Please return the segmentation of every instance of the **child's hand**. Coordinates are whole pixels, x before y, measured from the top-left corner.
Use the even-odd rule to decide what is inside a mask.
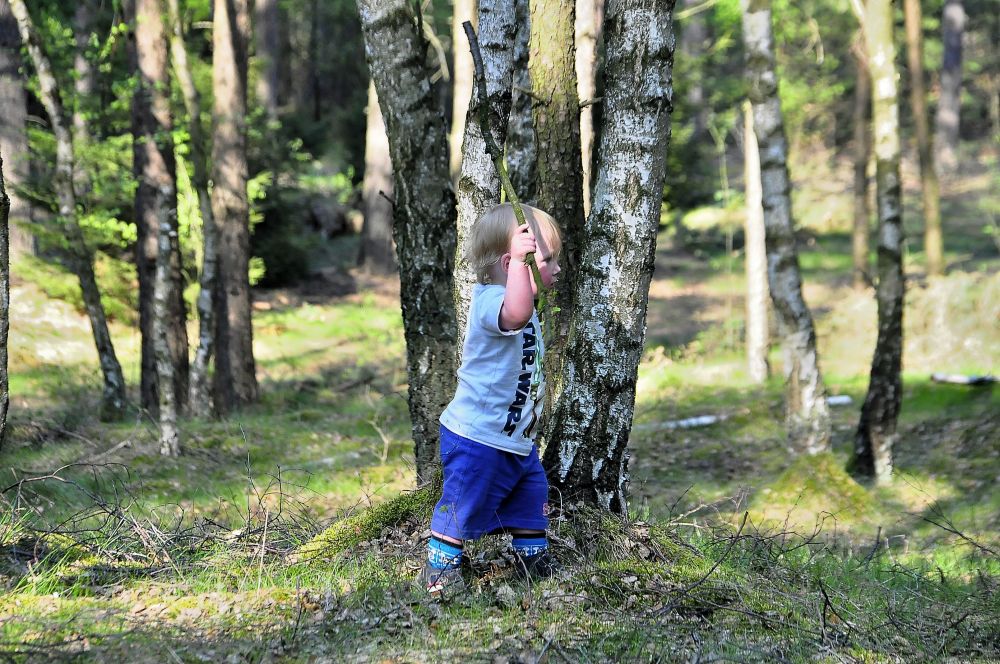
[[[527,224],[520,225],[511,239],[510,248],[511,259],[522,262],[523,263],[527,254],[532,253],[536,251],[536,242]]]

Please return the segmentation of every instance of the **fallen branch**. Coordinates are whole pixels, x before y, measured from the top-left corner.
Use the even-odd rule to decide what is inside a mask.
[[[991,385],[997,382],[997,378],[991,375],[974,375],[968,376],[957,374],[932,373],[930,378],[932,382],[944,384],[955,384],[973,386],[982,386]]]

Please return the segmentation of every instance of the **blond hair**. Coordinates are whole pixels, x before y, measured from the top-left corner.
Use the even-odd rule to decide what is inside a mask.
[[[517,221],[511,203],[503,203],[493,207],[484,213],[474,224],[468,239],[464,257],[476,274],[477,281],[484,284],[489,283],[489,273],[491,266],[495,264],[509,251],[511,238],[517,229]],[[556,220],[546,212],[529,205],[520,204],[527,221],[539,229],[553,256],[558,256],[561,250],[561,236]]]

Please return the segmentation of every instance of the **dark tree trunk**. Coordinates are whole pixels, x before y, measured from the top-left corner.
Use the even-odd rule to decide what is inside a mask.
[[[12,255],[36,253],[33,235],[19,224],[32,220],[31,204],[17,193],[17,187],[26,183],[30,169],[30,163],[27,140],[27,97],[24,85],[24,79],[19,70],[21,66],[21,43],[17,25],[7,0],[0,0],[0,145],[7,156],[7,183],[9,187],[8,195],[10,199],[9,250]]]
[[[743,0],[743,37],[746,51],[750,98],[754,114],[754,127],[759,147],[766,243],[768,256],[768,276],[771,295],[783,334],[782,341],[786,387],[786,419],[789,447],[792,454],[816,454],[830,449],[830,420],[816,346],[816,338],[811,314],[803,298],[792,216],[787,160],[787,147],[780,105],[773,47],[770,0]]]
[[[455,306],[459,339],[456,348],[462,350],[473,285],[477,282],[475,271],[462,258],[473,224],[486,210],[500,202],[501,185],[498,173],[486,148],[486,144],[477,115],[481,104],[487,103],[492,120],[491,132],[497,146],[505,144],[511,107],[511,90],[513,71],[513,49],[517,28],[514,3],[509,0],[479,0],[478,37],[482,52],[488,99],[481,99],[478,90],[474,90],[468,109],[462,148],[463,157],[457,191],[457,254],[455,277]],[[463,32],[462,39],[467,46],[468,41]]]
[[[255,25],[256,47],[256,56],[261,62],[261,69],[256,88],[258,102],[264,109],[270,119],[277,119],[280,103],[281,41],[279,0],[255,0],[256,21]]]
[[[517,30],[514,48],[514,65],[512,99],[505,152],[509,175],[516,193],[522,201],[533,204],[537,204],[537,142],[532,115],[531,78],[528,66],[529,55],[530,23],[529,0],[515,0],[515,6]]]
[[[56,140],[56,161],[53,184],[58,200],[59,215],[66,222],[66,233],[69,246],[69,267],[79,280],[83,299],[90,321],[104,380],[104,388],[101,407],[101,418],[105,420],[122,419],[126,406],[126,394],[124,377],[115,353],[93,268],[93,254],[86,245],[76,214],[76,197],[74,189],[74,159],[72,138],[64,116],[63,106],[51,66],[42,49],[24,0],[10,0],[11,8],[17,20],[23,42],[35,67],[39,82],[39,95],[48,115]]]
[[[854,183],[853,192],[854,208],[852,238],[853,286],[856,290],[864,289],[870,282],[869,246],[870,224],[868,165],[871,153],[871,83],[867,62],[863,52],[864,46],[859,45],[860,52],[854,51],[856,75],[853,118],[854,126]]]
[[[170,399],[172,406],[182,410],[188,387],[188,344],[177,223],[176,173],[169,94],[170,84],[167,41],[159,0],[134,0],[134,69],[137,79],[132,108],[133,157],[137,186],[135,198],[135,214],[137,230],[137,257],[141,343],[141,401],[143,408],[156,412],[162,400],[159,379],[163,372],[159,369],[157,324],[163,326],[170,354],[172,384]],[[158,322],[153,302],[159,259],[160,226],[164,223],[171,225],[167,238],[171,244],[167,291],[162,295],[169,307],[166,319]]]
[[[907,59],[910,78],[910,97],[918,147],[925,232],[924,241],[928,275],[934,276],[943,274],[943,245],[939,185],[933,159],[926,101],[923,64],[922,13],[919,0],[904,0],[904,11],[907,47]]]
[[[456,379],[456,326],[452,287],[455,250],[455,197],[451,187],[445,117],[430,79],[431,71],[426,58],[427,49],[410,4],[404,0],[360,0],[359,7],[365,41],[366,55],[385,117],[394,172],[394,234],[401,277],[401,302],[406,342],[409,385],[409,403],[415,447],[418,482],[432,480],[437,463],[438,417],[454,394]]]
[[[900,154],[893,18],[891,0],[867,0],[864,21],[867,53],[872,75],[874,143],[876,162],[876,190],[878,222],[878,281],[876,294],[878,305],[878,335],[871,369],[869,386],[856,435],[852,470],[881,482],[888,480],[892,471],[892,456],[902,392],[901,363],[903,340],[903,320],[904,280],[902,259],[903,231],[901,209]]]
[[[0,156],[0,449],[2,449],[6,440],[9,402],[8,357],[9,308],[10,281],[9,260],[9,212],[12,207],[5,187],[3,173],[3,160]]]
[[[370,81],[368,96],[366,129],[365,162],[363,185],[364,220],[358,262],[365,270],[380,274],[390,274],[396,271],[395,253],[392,240],[393,214],[391,199],[393,193],[392,180],[393,174],[389,142],[374,83]]]
[[[215,405],[218,411],[225,413],[257,400],[258,392],[252,343],[251,297],[248,276],[250,252],[249,225],[249,204],[247,196],[248,170],[246,152],[247,48],[249,33],[249,9],[246,0],[214,0],[213,41],[214,137],[212,155],[213,177],[212,201],[213,215],[219,229],[219,279],[215,294],[216,336],[216,370],[214,376]]]
[[[203,262],[199,280],[200,289],[196,305],[199,319],[199,341],[190,370],[188,405],[190,414],[201,417],[206,417],[212,414],[212,397],[209,387],[208,367],[214,350],[215,320],[213,302],[213,294],[217,284],[218,264],[217,230],[214,218],[208,184],[208,172],[206,140],[201,121],[201,102],[188,61],[180,15],[178,0],[168,0],[171,54],[173,69],[180,86],[188,118],[190,154],[190,159],[193,164],[192,185],[198,196],[202,224],[203,246]]]
[[[958,168],[958,153],[963,59],[962,50],[962,40],[966,19],[962,0],[945,0],[941,21],[942,35],[943,59],[940,80],[941,91],[936,114],[936,133],[938,165],[942,174],[954,174]]]
[[[626,514],[627,446],[633,416],[637,371],[643,345],[649,282],[652,274],[670,129],[669,121],[672,99],[671,67],[673,59],[672,0],[608,0],[605,22],[606,63],[604,79],[604,127],[598,143],[594,204],[580,238],[580,270],[577,295],[572,313],[573,331],[565,346],[565,386],[555,406],[543,459],[551,481],[566,500],[577,500],[601,506],[619,514]]]

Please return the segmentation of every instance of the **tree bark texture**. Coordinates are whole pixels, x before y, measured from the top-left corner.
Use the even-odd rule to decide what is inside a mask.
[[[183,410],[182,399],[187,396],[189,363],[185,304],[183,298],[183,279],[177,229],[176,167],[172,134],[168,48],[160,0],[134,0],[134,69],[137,78],[132,107],[133,165],[136,177],[135,212],[137,231],[137,269],[139,281],[139,309],[141,341],[141,379],[140,390],[142,407],[155,413],[161,401],[159,377],[164,373],[159,369],[157,324],[162,324],[170,352],[172,405]],[[162,321],[158,321],[154,301],[159,257],[160,225],[169,223],[173,229],[166,237],[172,244],[169,254],[168,289],[163,295],[170,309]]]
[[[561,262],[565,267],[553,300],[559,311],[548,318],[546,331],[546,400],[544,419],[550,421],[551,409],[563,388],[566,372],[561,368],[564,345],[568,336],[577,280],[581,269],[578,257],[584,226],[580,142],[579,101],[576,78],[575,33],[575,4],[561,0],[530,0],[530,49],[528,63],[534,100],[532,111],[536,140],[537,207],[551,214],[559,224],[563,240]]]
[[[952,175],[958,170],[958,155],[963,58],[962,49],[962,40],[966,19],[962,0],[946,0],[944,6],[941,19],[943,58],[940,76],[940,95],[936,116],[936,134],[938,166],[943,175]]]
[[[214,136],[212,154],[212,208],[218,231],[219,278],[214,296],[216,327],[216,366],[213,385],[216,410],[227,413],[243,405],[256,401],[258,394],[253,347],[251,298],[248,274],[250,253],[249,204],[247,193],[248,170],[246,149],[247,49],[249,34],[249,11],[247,0],[214,0],[213,43]]]
[[[534,100],[531,94],[531,78],[528,66],[530,31],[530,15],[529,0],[515,0],[515,10],[517,29],[514,47],[514,68],[511,112],[509,117],[505,156],[509,176],[514,189],[521,201],[537,205],[537,138],[535,134],[532,110]]]
[[[853,195],[854,205],[852,239],[853,286],[857,291],[865,288],[870,282],[869,246],[870,218],[868,175],[868,166],[871,154],[871,84],[867,61],[863,52],[854,52],[856,74],[853,120],[854,124],[854,180]]]
[[[456,243],[455,224],[455,197],[451,187],[446,122],[430,79],[432,71],[427,61],[427,46],[416,24],[411,5],[404,0],[360,0],[359,7],[368,62],[385,118],[394,172],[395,205],[393,230],[400,270],[402,311],[407,351],[410,414],[412,422],[418,481],[431,481],[437,468],[438,417],[454,394],[456,382],[456,326],[452,284]]]
[[[928,275],[935,276],[943,274],[943,244],[939,186],[933,158],[926,100],[923,63],[922,12],[919,0],[904,0],[904,15],[906,36],[908,69],[910,77],[910,98],[918,148],[924,221],[924,243]]]
[[[260,63],[260,72],[257,80],[256,91],[258,102],[265,111],[269,119],[277,119],[280,105],[281,39],[281,22],[279,0],[255,0],[254,8],[256,20],[254,32],[256,39],[256,56]]]
[[[450,170],[453,180],[457,181],[460,174],[463,157],[462,147],[465,134],[465,126],[473,88],[473,62],[468,43],[461,25],[466,21],[471,21],[475,27],[477,23],[477,0],[454,0],[452,18],[452,48],[453,52],[452,91],[452,117],[449,135],[450,157]]]
[[[209,181],[205,132],[201,120],[201,101],[188,60],[178,0],[167,0],[172,67],[182,93],[188,118],[190,159],[193,165],[192,185],[198,196],[203,238],[203,263],[199,277],[199,293],[196,305],[199,321],[198,345],[190,366],[188,397],[188,408],[191,415],[205,417],[212,415],[213,403],[209,385],[208,366],[214,351],[215,319],[213,295],[217,286],[218,264],[217,232],[208,185]]]
[[[17,20],[23,42],[34,65],[39,81],[39,95],[48,115],[56,140],[56,163],[52,182],[58,199],[58,213],[65,220],[71,271],[77,276],[91,326],[104,380],[104,386],[101,407],[101,418],[105,420],[121,419],[126,409],[126,393],[124,377],[114,349],[93,268],[93,254],[86,245],[76,214],[76,197],[74,189],[74,159],[72,138],[64,116],[64,111],[57,84],[48,59],[42,49],[24,0],[10,0],[11,8]]]
[[[94,65],[87,57],[87,50],[93,33],[94,13],[96,8],[93,4],[93,0],[79,0],[74,12],[72,24],[74,36],[75,47],[73,63],[74,73],[74,98],[72,118],[72,132],[74,143],[78,152],[90,139],[90,132],[88,124],[87,113],[96,88],[96,73]],[[78,186],[90,186],[85,174],[78,174]]]
[[[787,159],[787,145],[781,113],[772,34],[770,0],[743,0],[743,36],[746,52],[750,99],[753,107],[755,132],[759,147],[763,204],[770,292],[783,334],[782,342],[786,388],[786,421],[790,451],[795,454],[816,454],[830,449],[830,420],[816,346],[816,337],[811,314],[803,298],[792,216]]]
[[[489,208],[500,203],[501,193],[500,178],[488,153],[477,114],[481,104],[488,104],[492,135],[497,146],[505,145],[511,108],[514,44],[518,27],[516,22],[515,5],[509,0],[479,0],[478,35],[482,53],[488,99],[481,99],[475,87],[469,106],[462,151],[463,156],[457,190],[457,251],[455,277],[455,307],[459,339],[456,347],[460,353],[463,346],[472,289],[477,280],[475,271],[463,258],[473,224]]]
[[[606,63],[604,79],[604,127],[598,143],[594,204],[581,235],[578,292],[572,315],[573,325],[565,350],[565,386],[554,408],[543,459],[552,485],[562,492],[563,499],[594,503],[619,514],[626,514],[627,445],[633,416],[637,371],[643,345],[649,284],[652,274],[670,127],[669,120],[673,95],[671,75],[674,43],[671,16],[673,0],[608,0],[605,22]]]
[[[3,173],[3,160],[0,156],[0,449],[2,449],[6,440],[7,430],[7,419],[9,406],[8,351],[9,316],[10,278],[9,261],[10,235],[9,230],[9,214],[11,207],[11,202],[6,192]]]
[[[584,216],[588,215],[591,207],[591,190],[594,135],[594,106],[596,94],[597,54],[603,16],[604,0],[576,0],[575,33],[577,85],[578,96],[581,102],[587,104],[580,108],[580,121],[583,211]]]
[[[27,139],[27,96],[21,71],[21,42],[16,20],[11,12],[8,0],[0,0],[0,145],[7,157],[7,183],[10,187],[7,195],[10,199],[9,250],[12,255],[34,254],[35,245],[32,233],[19,225],[32,219],[30,202],[20,196],[16,189],[27,182],[30,169],[30,163]]]
[[[172,211],[168,206],[159,206],[160,219],[157,238],[157,251],[153,289],[153,331],[155,339],[155,355],[158,380],[158,417],[160,429],[160,454],[167,456],[179,456],[181,445],[177,422],[180,406],[178,402],[186,393],[178,389],[176,360],[171,342],[175,320],[173,311],[176,298],[176,285],[173,278],[173,267],[174,249],[177,244],[176,206]]]
[[[744,173],[746,208],[745,237],[745,267],[747,284],[746,307],[746,350],[749,376],[752,382],[760,384],[766,381],[770,373],[768,358],[770,343],[769,336],[768,307],[767,259],[761,188],[761,177],[759,151],[753,125],[753,115],[750,103],[744,102],[744,134],[745,168]]]
[[[878,223],[878,281],[876,295],[878,306],[878,334],[870,375],[870,380],[856,435],[852,470],[881,481],[889,479],[892,471],[892,457],[902,393],[901,362],[903,342],[903,319],[904,281],[902,258],[903,236],[900,171],[900,147],[893,22],[891,0],[867,0],[864,26],[873,87],[873,134],[876,163],[876,192]]]
[[[379,274],[390,274],[396,271],[395,252],[392,239],[393,217],[392,197],[393,193],[392,179],[393,173],[389,141],[374,82],[369,82],[365,152],[365,167],[362,189],[363,193],[364,217],[358,263],[367,270]]]

